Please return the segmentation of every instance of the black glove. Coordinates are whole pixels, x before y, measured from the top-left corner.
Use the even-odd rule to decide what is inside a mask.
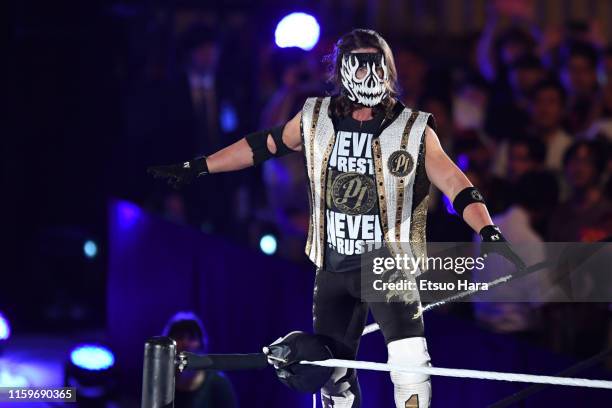
[[[485,256],[491,253],[497,253],[515,265],[516,268],[521,271],[525,269],[526,265],[522,260],[513,250],[497,226],[493,225],[484,226],[480,231],[480,235],[482,240],[481,249],[481,256]]]
[[[334,368],[299,364],[303,360],[314,361],[325,360],[333,358],[325,337],[302,332],[294,331],[285,336],[278,339],[263,350],[269,363],[273,365],[277,376],[281,382],[290,388],[298,391],[312,393],[316,392],[328,381]]]
[[[167,183],[176,189],[178,189],[184,185],[189,184],[196,178],[200,176],[208,173],[208,169],[205,155],[186,162],[177,164],[147,167],[147,172],[156,178],[167,179]]]

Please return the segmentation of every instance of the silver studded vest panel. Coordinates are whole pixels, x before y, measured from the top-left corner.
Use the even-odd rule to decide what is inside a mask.
[[[425,224],[429,183],[425,171],[425,152],[424,133],[430,114],[426,112],[414,111],[406,108],[399,115],[372,143],[381,225],[385,242],[392,254],[405,254],[419,256],[425,256]],[[301,129],[303,148],[309,181],[310,218],[308,237],[305,251],[310,260],[318,267],[323,267],[323,255],[325,251],[325,192],[328,163],[335,140],[335,132],[332,121],[328,114],[330,97],[307,98],[302,111]],[[400,241],[406,245],[399,245]]]

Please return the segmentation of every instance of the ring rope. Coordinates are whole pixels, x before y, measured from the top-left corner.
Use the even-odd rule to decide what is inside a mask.
[[[612,381],[562,377],[514,373],[447,368],[415,366],[394,365],[383,363],[336,359],[328,359],[319,361],[300,361],[300,364],[312,365],[326,367],[335,367],[392,372],[390,371],[403,372],[450,377],[481,379],[489,380],[545,384],[580,387],[612,389]]]

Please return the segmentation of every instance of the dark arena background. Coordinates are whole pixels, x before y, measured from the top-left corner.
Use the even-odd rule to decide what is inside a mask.
[[[355,28],[374,28],[390,43],[397,67],[401,101],[408,107],[434,113],[442,147],[485,196],[493,219],[514,227],[517,208],[532,215],[528,226],[540,242],[591,242],[608,240],[612,233],[612,2],[605,0],[508,0],[138,1],[8,1],[7,122],[2,137],[2,240],[0,264],[0,387],[76,387],[77,403],[0,401],[0,407],[141,407],[144,343],[149,337],[163,335],[169,320],[179,312],[191,312],[205,329],[187,338],[207,353],[253,353],[294,329],[311,332],[314,271],[304,252],[309,216],[308,185],[302,154],[294,154],[234,173],[202,177],[178,191],[145,173],[148,166],[180,162],[215,151],[256,130],[283,124],[300,110],[306,98],[331,92],[325,58],[341,35]],[[501,324],[472,302],[452,303],[425,314],[425,329],[433,366],[612,380],[612,309],[609,302],[543,302],[523,303],[521,324]],[[533,387],[508,405],[499,402],[528,388],[531,384],[432,376],[432,407],[610,407],[612,391],[592,388],[552,386]],[[219,389],[199,404],[176,401],[175,407],[311,407],[313,395],[294,392],[279,382],[271,368],[210,374]],[[431,187],[426,238],[433,242],[471,242],[475,233],[453,212],[450,201]],[[388,373],[361,370],[362,407],[393,407],[393,388]],[[387,350],[380,332],[363,336],[357,360],[386,362]]]

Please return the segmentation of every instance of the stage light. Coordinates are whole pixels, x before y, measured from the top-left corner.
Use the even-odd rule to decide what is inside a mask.
[[[77,400],[82,402],[83,406],[107,406],[98,404],[115,400],[117,397],[117,388],[115,358],[111,350],[101,345],[95,344],[81,344],[72,349],[65,365],[65,376],[64,385],[77,388]]]
[[[0,367],[0,383],[0,387],[26,387],[29,385],[31,385],[27,378],[24,376],[10,371],[11,367]]]
[[[112,352],[105,347],[97,345],[81,345],[72,350],[70,357],[72,364],[82,369],[95,371],[108,369],[114,365],[114,356]]]
[[[227,133],[233,132],[238,126],[238,119],[236,111],[234,107],[228,102],[221,103],[220,116],[220,124],[223,131]]]
[[[300,12],[294,12],[284,17],[277,25],[275,32],[275,41],[277,46],[281,48],[292,47],[298,47],[307,51],[312,49],[318,42],[320,34],[320,27],[316,19],[311,15]]]
[[[277,240],[275,236],[271,234],[266,234],[261,237],[260,242],[260,248],[263,253],[267,255],[272,255],[276,252],[277,248]]]
[[[125,201],[121,201],[116,205],[117,215],[117,222],[120,228],[125,229],[129,229],[134,226],[135,226],[141,216],[142,211],[140,209],[137,205],[130,202]]]
[[[7,340],[10,336],[11,332],[9,323],[8,319],[5,315],[0,312],[0,340]]]
[[[93,241],[92,240],[88,240],[84,243],[83,247],[83,251],[86,257],[89,258],[93,258],[97,256],[98,250],[97,244]]]

